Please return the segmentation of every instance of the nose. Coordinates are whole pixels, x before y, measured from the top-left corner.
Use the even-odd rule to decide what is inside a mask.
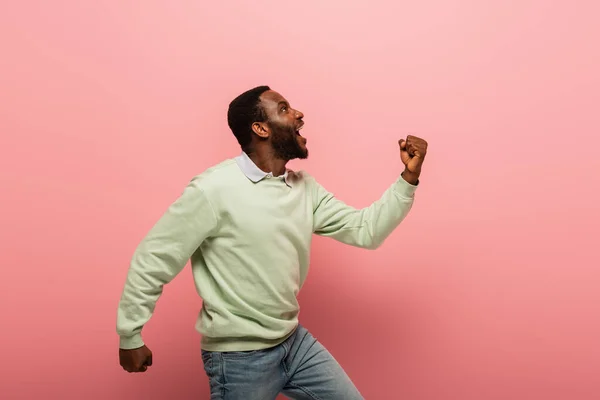
[[[305,116],[304,115],[301,111],[297,110],[295,110],[296,112],[296,119],[301,119]]]

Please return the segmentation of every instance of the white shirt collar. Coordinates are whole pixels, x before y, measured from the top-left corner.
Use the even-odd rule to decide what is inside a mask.
[[[246,176],[249,179],[253,182],[256,183],[266,178],[278,178],[283,180],[289,186],[291,186],[288,177],[291,170],[286,170],[284,174],[278,177],[274,177],[273,173],[264,171],[259,168],[256,165],[244,151],[240,155],[235,158],[235,160],[241,170]]]

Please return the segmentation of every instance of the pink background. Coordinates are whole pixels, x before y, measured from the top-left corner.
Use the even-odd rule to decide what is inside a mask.
[[[407,220],[376,253],[316,238],[310,278],[301,295],[301,321],[332,351],[367,399],[456,400],[590,400],[600,398],[600,213],[599,208],[600,82],[599,7],[595,1],[315,1],[151,1],[4,1],[0,7],[0,223],[0,325],[0,399],[166,399],[208,399],[208,389],[199,354],[199,338],[193,327],[201,302],[194,290],[188,268],[168,286],[144,335],[156,362],[147,374],[130,375],[118,367],[115,310],[131,255],[138,242],[195,173],[240,151],[224,120],[228,102],[243,90],[262,84],[271,85],[305,113],[311,158],[291,166],[308,170],[344,201],[362,207],[376,199],[401,171],[396,141],[410,132],[429,140],[430,149],[415,207]]]

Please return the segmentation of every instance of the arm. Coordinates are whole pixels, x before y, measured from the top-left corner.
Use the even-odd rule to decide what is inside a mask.
[[[406,140],[399,140],[401,162],[405,165],[405,169],[401,176],[384,193],[380,198],[368,207],[359,210],[349,206],[337,199],[314,180],[310,180],[313,194],[313,232],[319,235],[330,237],[341,242],[358,247],[373,249],[378,248],[393,231],[404,219],[412,208],[415,192],[418,185],[422,166],[427,150],[427,143],[422,139],[409,135]]]
[[[401,177],[388,188],[379,199],[366,208],[358,209],[349,206],[338,199],[315,181],[312,182],[314,207],[313,231],[318,235],[330,237],[343,243],[361,248],[374,249],[378,248],[406,216],[412,207],[417,186],[409,183]]]
[[[163,286],[171,281],[183,268],[199,246],[217,227],[217,217],[201,186],[199,178],[194,178],[185,189],[182,194],[168,209],[138,246],[132,258],[118,308],[117,319],[117,332],[120,337],[120,349],[135,349],[144,345],[141,335],[141,330],[153,313],[156,303],[163,290]]]

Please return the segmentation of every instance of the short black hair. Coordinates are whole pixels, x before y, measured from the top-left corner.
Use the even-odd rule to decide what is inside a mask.
[[[247,152],[250,151],[250,146],[252,142],[252,124],[256,122],[266,122],[267,116],[263,108],[260,104],[260,97],[264,92],[269,91],[271,87],[262,85],[246,91],[235,98],[229,105],[227,116],[229,126],[242,149]]]

